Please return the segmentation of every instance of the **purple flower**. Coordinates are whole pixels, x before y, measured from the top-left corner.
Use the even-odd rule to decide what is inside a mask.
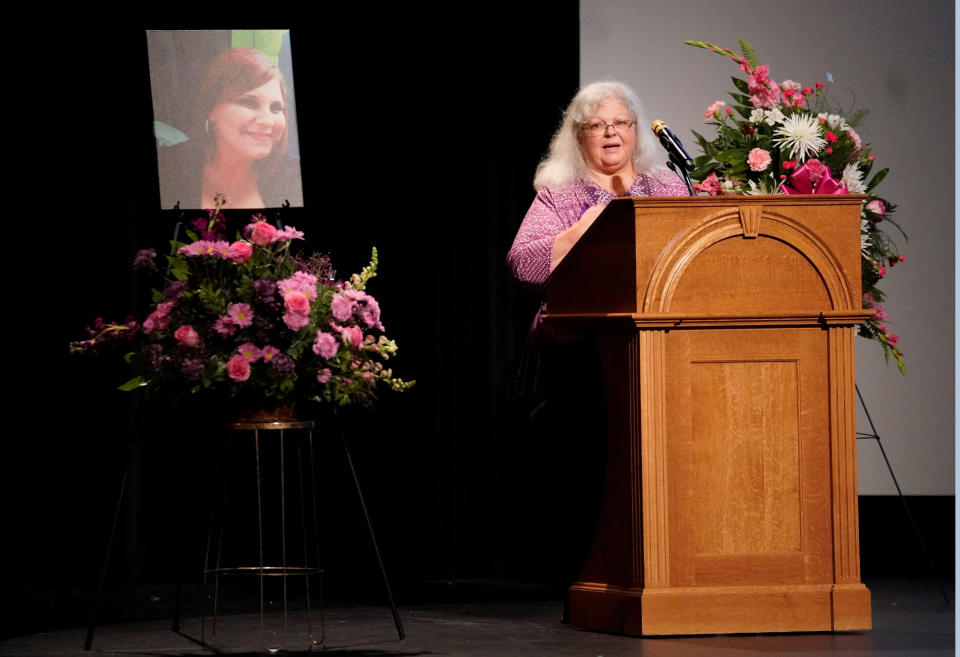
[[[288,374],[293,372],[295,368],[295,360],[287,354],[283,353],[277,353],[270,362],[272,368],[275,373],[282,375]]]
[[[133,262],[133,268],[136,270],[140,270],[149,268],[153,266],[156,255],[156,251],[151,248],[139,250],[135,256]]]
[[[163,351],[162,345],[155,343],[151,343],[144,348],[143,357],[150,370],[157,371],[160,369],[162,361]]]
[[[262,278],[254,281],[253,286],[255,294],[260,301],[268,304],[273,302],[277,291],[277,284],[272,279]]]
[[[186,357],[181,360],[180,365],[181,372],[187,380],[196,381],[202,379],[205,372],[205,364],[203,359],[198,357]]]
[[[187,281],[175,281],[166,287],[163,292],[165,297],[166,298],[172,301],[178,300],[188,288],[188,284]]]

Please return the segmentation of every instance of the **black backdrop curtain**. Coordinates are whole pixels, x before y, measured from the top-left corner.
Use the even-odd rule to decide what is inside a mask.
[[[402,593],[430,579],[538,576],[527,568],[540,545],[525,522],[530,494],[545,483],[536,451],[524,443],[523,413],[511,396],[522,341],[538,302],[535,295],[518,289],[505,273],[504,256],[533,195],[531,184],[534,168],[578,83],[578,7],[576,1],[448,13],[430,10],[323,12],[323,20],[271,16],[277,27],[291,27],[306,208],[284,211],[281,220],[307,232],[309,248],[329,252],[341,276],[365,265],[372,245],[380,251],[380,273],[368,290],[379,299],[389,334],[401,345],[394,371],[419,383],[401,395],[385,392],[373,413],[353,409],[348,415],[355,455],[387,563]],[[161,247],[172,234],[173,212],[159,211],[144,28],[221,28],[226,20],[176,25],[128,21],[101,29],[88,18],[31,45],[31,101],[40,142],[20,161],[29,208],[16,219],[29,285],[20,284],[14,298],[31,312],[29,337],[12,350],[16,387],[8,407],[30,418],[8,447],[7,493],[17,540],[7,543],[8,556],[25,565],[7,581],[10,586],[84,587],[94,582],[125,455],[129,397],[112,389],[126,378],[122,365],[67,357],[66,347],[97,314],[112,319],[142,313],[149,293],[130,273],[129,262],[138,247]],[[185,562],[190,573],[200,565],[190,551],[204,539],[203,483],[210,473],[202,430],[168,436],[154,414],[135,461],[113,569],[115,576],[134,581],[162,581]],[[326,458],[331,567],[359,580],[377,580],[337,444],[331,441]],[[230,213],[231,225],[246,223],[247,213]]]

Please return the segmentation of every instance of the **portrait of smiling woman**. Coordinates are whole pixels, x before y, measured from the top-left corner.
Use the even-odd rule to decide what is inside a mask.
[[[193,94],[170,94],[179,102],[192,101],[192,107],[181,109],[177,115],[182,128],[171,130],[161,123],[157,129],[161,206],[170,207],[179,202],[182,208],[214,208],[217,193],[225,195],[227,209],[254,209],[283,206],[287,201],[293,206],[303,206],[299,159],[288,154],[292,107],[287,80],[272,57],[255,48],[233,47],[214,55],[194,77]],[[189,54],[180,52],[177,60],[190,62]],[[172,143],[163,141],[162,129],[172,136]],[[188,76],[178,78],[181,85]]]

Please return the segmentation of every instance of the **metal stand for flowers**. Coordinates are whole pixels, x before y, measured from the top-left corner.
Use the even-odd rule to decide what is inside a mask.
[[[305,602],[306,637],[310,648],[323,646],[325,630],[319,552],[315,463],[313,445],[313,422],[281,421],[277,422],[238,422],[224,425],[226,441],[218,459],[217,488],[212,501],[203,574],[204,603],[201,621],[201,644],[206,645],[207,602],[212,601],[211,641],[216,638],[218,613],[221,600],[220,578],[229,575],[257,576],[259,580],[259,640],[264,650],[275,650],[266,645],[264,634],[266,605],[265,590],[268,578],[280,578],[282,586],[280,648],[287,648],[289,578],[303,578]],[[235,518],[230,515],[230,475],[235,466],[232,458],[235,452],[242,452],[246,449],[250,454],[241,454],[237,464],[242,472],[252,465],[255,476],[255,501],[239,512],[248,519],[255,510],[256,526],[256,544],[248,545],[254,555],[238,551],[236,555],[231,554],[224,538],[225,528]],[[310,577],[316,576],[320,605],[320,638],[314,638]],[[279,525],[278,530],[265,546],[264,525]],[[263,462],[271,450],[275,456],[277,468],[265,468]],[[295,536],[299,530],[301,549],[294,548]],[[239,526],[236,535],[253,536]],[[252,445],[243,439],[252,435]],[[248,524],[237,518],[237,524]]]
[[[933,574],[942,595],[947,605],[952,603],[943,584],[943,581],[928,550],[911,512],[882,444],[880,438],[859,387],[855,386],[856,394],[870,426],[870,433],[862,432],[857,432],[857,440],[875,439],[897,492],[900,500],[924,556]]]

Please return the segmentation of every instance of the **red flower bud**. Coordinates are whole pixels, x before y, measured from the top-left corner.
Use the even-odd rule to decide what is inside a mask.
[[[813,93],[813,89],[809,87],[806,87],[802,89],[802,93],[805,95],[809,95]]]
[[[832,147],[827,147],[824,151],[828,154],[832,154],[833,152],[833,151]]]
[[[823,89],[825,86],[825,84],[821,82],[816,82],[815,85],[818,89]]]

